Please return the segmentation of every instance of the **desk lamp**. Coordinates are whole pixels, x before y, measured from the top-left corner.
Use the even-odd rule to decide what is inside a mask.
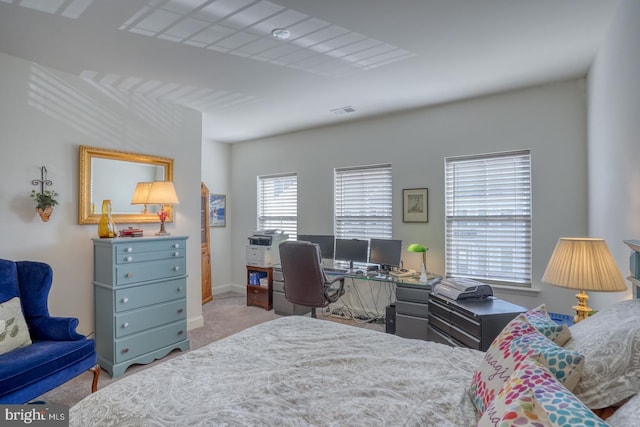
[[[421,274],[419,279],[421,283],[427,283],[426,257],[426,252],[429,250],[424,245],[415,243],[408,246],[407,251],[412,252],[422,253],[423,257],[422,267]]]
[[[157,213],[161,223],[161,227],[159,232],[154,234],[161,236],[171,234],[165,231],[165,221],[169,212],[165,208],[166,205],[180,204],[172,181],[154,181],[150,188],[148,197],[146,203],[149,204],[161,204],[161,211]]]
[[[627,286],[603,238],[560,238],[552,254],[542,279],[543,282],[560,287],[575,289],[581,291],[575,296],[578,300],[578,305],[572,307],[576,312],[574,323],[586,319],[593,310],[587,306],[588,295],[584,291],[609,292],[627,291]]]
[[[131,205],[144,205],[144,210],[140,213],[144,214],[148,214],[147,205],[147,201],[150,189],[153,183],[151,182],[138,182],[134,191],[131,201]]]

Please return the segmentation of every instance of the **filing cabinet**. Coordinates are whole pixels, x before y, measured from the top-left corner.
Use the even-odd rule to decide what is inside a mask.
[[[186,304],[186,237],[165,237],[93,239],[94,267],[95,342],[99,365],[115,377],[122,375],[129,366],[136,363],[149,363],[166,355],[174,349],[188,350],[190,345],[187,337]]]
[[[395,320],[395,334],[405,338],[421,339],[428,340],[428,331],[429,297],[432,290],[432,286],[428,284],[412,283],[405,283],[398,281],[396,285]]]

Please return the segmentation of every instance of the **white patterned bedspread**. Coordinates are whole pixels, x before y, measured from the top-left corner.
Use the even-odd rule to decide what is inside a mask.
[[[261,324],[121,379],[85,398],[70,409],[70,426],[395,426],[476,426],[477,420],[466,390],[483,353],[474,350],[451,347],[427,341],[405,339],[389,334],[307,317],[289,316]]]

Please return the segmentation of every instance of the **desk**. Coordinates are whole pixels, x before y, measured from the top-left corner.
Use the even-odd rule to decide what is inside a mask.
[[[427,326],[421,323],[422,318],[426,323],[428,297],[432,289],[432,284],[420,283],[418,276],[396,277],[372,271],[367,274],[356,274],[352,272],[347,272],[325,265],[325,272],[328,276],[343,275],[348,279],[344,286],[347,292],[338,303],[330,304],[330,309],[340,311],[339,304],[349,305],[354,312],[375,312],[375,318],[382,319],[386,314],[388,306],[394,306],[401,320],[396,323],[396,334],[406,337],[426,339]],[[280,265],[275,265],[273,269],[274,278],[273,287],[273,308],[276,314],[285,315],[303,315],[309,312],[309,308],[293,304],[287,301],[284,295],[284,282]],[[377,282],[387,287],[389,296],[382,301],[375,295],[371,295],[368,302],[362,292],[357,289],[363,286],[371,286],[372,282]],[[430,281],[440,276],[429,275]],[[357,300],[348,304],[344,299]],[[375,290],[380,291],[385,289],[381,286]],[[417,326],[414,318],[420,319]]]

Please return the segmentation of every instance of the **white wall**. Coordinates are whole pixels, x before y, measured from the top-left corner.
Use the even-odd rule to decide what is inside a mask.
[[[406,243],[420,242],[429,247],[428,266],[430,271],[443,275],[444,225],[443,161],[446,156],[530,148],[532,152],[533,182],[533,285],[542,292],[531,295],[497,293],[504,298],[529,307],[545,302],[552,311],[569,313],[574,302],[573,293],[542,284],[540,280],[549,257],[559,236],[587,233],[587,184],[586,99],[583,79],[517,91],[429,108],[253,141],[233,144],[231,148],[231,179],[234,195],[230,208],[233,225],[231,232],[232,281],[241,285],[245,283],[244,250],[247,236],[256,226],[256,175],[292,172],[298,172],[298,229],[300,233],[333,233],[333,169],[337,167],[391,162],[393,167],[394,209],[393,235]],[[429,224],[406,224],[401,221],[402,188],[429,187]],[[421,258],[405,254],[405,266],[417,269]]]
[[[629,249],[622,240],[640,240],[640,48],[640,3],[636,0],[623,0],[616,13],[606,39],[600,48],[589,75],[589,198],[590,219],[588,232],[593,236],[605,238],[624,276],[629,274]],[[612,302],[629,296],[629,293],[598,294],[592,293],[592,307],[603,307]]]
[[[54,281],[49,300],[50,312],[56,316],[71,316],[80,318],[79,330],[86,334],[93,331],[93,263],[91,238],[97,237],[97,225],[78,225],[78,146],[85,145],[174,158],[174,179],[180,203],[175,209],[176,221],[166,227],[171,234],[188,236],[188,317],[191,328],[202,324],[201,308],[199,239],[200,219],[200,178],[201,114],[187,109],[102,90],[76,77],[31,63],[9,55],[0,54],[0,249],[0,257],[5,259],[42,261],[51,265],[54,272]],[[33,186],[30,181],[40,178],[40,167],[45,165],[53,187],[61,196],[49,223],[42,222],[35,210],[35,203],[29,196]],[[142,225],[146,233],[151,235],[159,229],[159,224]]]
[[[226,195],[227,206],[226,227],[210,227],[212,282],[212,289],[214,296],[235,289],[231,284],[231,271],[230,232],[233,222],[233,216],[228,215],[229,209],[229,204],[232,199],[230,184],[229,169],[231,149],[230,145],[211,141],[202,141],[202,180],[208,188],[211,194],[222,194]]]

